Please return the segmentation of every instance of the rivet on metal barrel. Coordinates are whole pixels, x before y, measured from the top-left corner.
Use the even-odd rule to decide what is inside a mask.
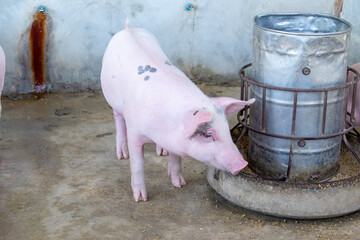
[[[273,137],[260,132],[266,132],[276,135],[298,136],[307,137],[328,135],[340,132],[344,129],[344,121],[346,93],[344,89],[326,92],[301,92],[297,93],[270,89],[265,90],[260,87],[251,84],[250,95],[258,100],[251,106],[250,126],[260,131],[249,131],[249,167],[260,176],[275,179],[286,179],[290,181],[320,181],[330,178],[338,171],[341,142],[341,136],[326,139],[304,140],[297,141]],[[324,88],[342,85],[346,82],[348,48],[351,29],[351,24],[336,17],[318,14],[268,14],[256,16],[255,21],[253,43],[254,60],[253,65],[253,78],[255,82],[277,87],[299,89],[309,89]],[[287,168],[291,163],[291,171]]]
[[[310,68],[306,67],[305,66],[302,70],[303,74],[305,75],[309,75],[311,71]]]

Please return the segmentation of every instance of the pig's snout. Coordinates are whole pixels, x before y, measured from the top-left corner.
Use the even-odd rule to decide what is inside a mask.
[[[230,168],[230,171],[232,175],[236,175],[243,169],[248,165],[248,162],[243,159],[239,159],[235,165]]]
[[[220,156],[220,158],[215,160],[218,164],[213,165],[221,170],[229,172],[233,175],[236,175],[243,169],[248,165],[248,163],[243,157],[240,152],[236,149],[234,144],[234,151],[230,152],[226,152],[225,155]]]

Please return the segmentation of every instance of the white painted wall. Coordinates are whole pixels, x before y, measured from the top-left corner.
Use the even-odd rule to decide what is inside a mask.
[[[354,63],[360,62],[360,1],[358,0],[344,0],[343,11],[341,15],[342,18],[352,23],[353,28],[352,31],[351,39],[351,43],[349,51],[349,65],[356,64]]]
[[[17,93],[26,93],[32,91],[32,75],[29,60],[28,31],[31,25],[36,10],[39,5],[46,5],[48,18],[48,45],[46,69],[48,89],[55,91],[74,91],[100,88],[99,78],[103,53],[112,35],[124,28],[124,21],[128,16],[131,27],[142,27],[151,31],[158,39],[168,57],[191,78],[197,81],[209,81],[215,83],[236,80],[238,71],[240,67],[250,62],[252,57],[252,37],[253,17],[258,14],[274,12],[312,12],[330,14],[334,13],[334,0],[274,0],[270,1],[260,0],[196,0],[192,1],[182,0],[65,0],[49,0],[45,1],[35,0],[18,0],[14,1],[0,0],[0,44],[5,51],[7,64],[4,94]],[[343,17],[354,25],[352,45],[349,52],[351,64],[360,61],[359,37],[360,33],[360,19],[357,15],[360,11],[360,0],[344,0]],[[195,10],[188,12],[183,8],[188,1],[197,5]]]

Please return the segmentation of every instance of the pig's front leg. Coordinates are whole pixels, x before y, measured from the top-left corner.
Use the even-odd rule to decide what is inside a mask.
[[[182,174],[181,161],[181,157],[172,153],[169,153],[169,154],[168,175],[171,176],[171,179],[173,186],[177,187],[181,187],[184,185],[186,185],[186,183]]]
[[[123,159],[121,158],[128,159],[129,156],[128,151],[127,141],[126,124],[124,117],[119,113],[117,111],[113,110],[115,123],[116,129],[116,151],[118,159]]]
[[[147,195],[145,183],[144,170],[145,161],[144,154],[143,145],[144,147],[144,142],[139,138],[129,136],[128,142],[129,146],[130,155],[131,181],[131,186],[133,191],[133,195],[136,202],[143,201],[147,201]]]
[[[156,152],[158,156],[167,156],[168,154],[168,152],[160,146],[158,145],[156,145]]]

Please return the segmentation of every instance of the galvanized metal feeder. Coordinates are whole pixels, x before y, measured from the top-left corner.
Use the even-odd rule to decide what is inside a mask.
[[[347,67],[347,54],[351,28],[351,24],[341,19],[329,15],[313,14],[268,14],[255,17],[253,44],[254,63],[245,66],[239,71],[242,82],[241,99],[246,100],[251,96],[257,99],[251,107],[251,115],[248,108],[238,114],[239,123],[233,128],[241,128],[243,132],[237,137],[236,142],[248,131],[249,145],[248,156],[249,166],[257,176],[241,173],[237,177],[209,166],[207,173],[208,182],[215,190],[231,202],[251,210],[281,217],[307,219],[326,218],[344,215],[360,210],[360,174],[336,181],[329,181],[339,170],[339,159],[342,140],[360,164],[360,159],[347,140],[346,134],[354,129],[354,118],[355,100],[347,113],[347,96],[349,89],[353,88],[353,99],[356,99],[356,89],[360,74]],[[347,83],[347,71],[355,72],[355,78]],[[252,79],[245,77],[245,70],[252,67]]]

